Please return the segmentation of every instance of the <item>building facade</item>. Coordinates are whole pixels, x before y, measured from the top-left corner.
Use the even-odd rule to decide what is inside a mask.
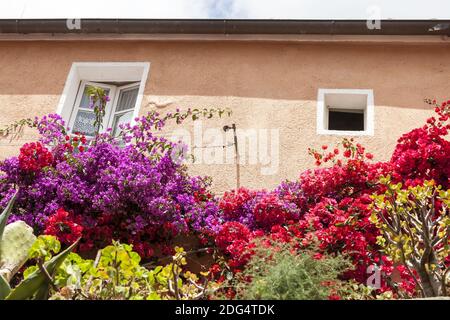
[[[400,135],[423,124],[433,111],[424,98],[443,100],[449,98],[450,60],[449,27],[433,31],[438,22],[386,22],[386,27],[372,32],[365,29],[364,22],[349,24],[328,22],[280,21],[249,22],[245,24],[230,21],[211,24],[199,21],[167,21],[163,23],[127,21],[109,26],[107,21],[81,21],[81,29],[66,29],[67,22],[15,21],[2,20],[0,24],[0,127],[24,118],[59,113],[73,130],[89,133],[92,129],[92,113],[89,109],[85,89],[91,86],[104,87],[110,96],[104,127],[117,128],[119,124],[156,109],[161,113],[190,108],[230,108],[232,116],[198,121],[187,121],[182,126],[170,125],[161,134],[183,138],[196,159],[189,167],[191,173],[212,176],[214,189],[219,192],[236,187],[236,169],[233,130],[223,131],[224,126],[236,125],[240,162],[240,184],[253,188],[272,188],[284,179],[296,179],[301,171],[314,166],[314,161],[308,154],[308,147],[319,148],[324,144],[333,146],[344,137],[353,137],[375,155],[375,160],[385,160],[389,158]],[[17,136],[0,139],[0,158],[16,155],[22,143],[37,139],[32,129],[26,129]]]

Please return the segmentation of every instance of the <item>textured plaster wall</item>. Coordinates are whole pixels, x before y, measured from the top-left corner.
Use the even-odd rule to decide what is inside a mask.
[[[431,113],[431,109],[422,100],[427,97],[439,99],[449,98],[450,48],[449,44],[407,45],[323,43],[319,44],[294,43],[182,42],[31,42],[0,42],[0,127],[22,118],[55,112],[72,62],[133,61],[149,61],[151,65],[141,112],[142,114],[154,107],[166,112],[177,107],[230,107],[234,111],[231,118],[203,121],[203,128],[213,127],[220,128],[225,124],[236,123],[240,129],[279,129],[279,171],[272,175],[262,175],[260,165],[244,165],[241,170],[241,184],[251,187],[273,187],[284,179],[295,179],[300,171],[313,166],[313,162],[307,154],[307,148],[337,143],[342,137],[316,135],[316,107],[317,89],[325,88],[373,89],[375,101],[375,136],[357,138],[380,160],[389,158],[398,137],[403,133],[421,124]],[[190,165],[191,173],[213,176],[215,190],[219,192],[235,187],[235,164],[207,165]],[[33,131],[25,130],[18,138],[0,140],[0,159],[16,154],[20,145],[35,138]],[[186,122],[184,128],[193,129],[193,122]]]

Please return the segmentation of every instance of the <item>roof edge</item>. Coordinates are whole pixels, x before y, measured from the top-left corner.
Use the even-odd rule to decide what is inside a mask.
[[[1,19],[0,24],[0,34],[184,34],[249,35],[258,35],[262,34],[271,35],[397,35],[439,35],[450,36],[450,20],[379,20],[379,25],[373,21],[359,20],[228,20],[154,19],[16,19]]]
[[[306,34],[296,35],[290,34],[286,35],[280,34],[239,34],[235,35],[217,34],[76,34],[72,33],[68,34],[41,34],[37,33],[33,34],[13,34],[15,33],[3,34],[0,33],[0,42],[31,42],[35,41],[44,42],[80,42],[111,42],[118,41],[122,42],[127,41],[136,42],[203,42],[207,43],[222,42],[240,43],[247,42],[272,43],[305,43],[309,44],[320,43],[373,44],[381,44],[385,45],[392,44],[425,45],[450,45],[450,37],[443,35],[336,35]]]

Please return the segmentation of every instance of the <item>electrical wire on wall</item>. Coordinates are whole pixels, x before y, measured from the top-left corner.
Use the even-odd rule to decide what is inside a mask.
[[[217,148],[221,148],[225,149],[225,148],[234,146],[235,150],[236,175],[236,188],[239,189],[240,187],[240,159],[238,145],[238,141],[236,131],[236,126],[233,122],[232,126],[226,125],[222,129],[226,132],[230,130],[233,130],[233,141],[234,142],[223,145],[207,146],[195,146],[192,148],[197,149],[206,149]]]

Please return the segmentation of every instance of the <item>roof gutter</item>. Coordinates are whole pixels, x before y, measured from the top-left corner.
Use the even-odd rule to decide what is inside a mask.
[[[56,35],[67,34],[90,35],[112,34],[121,35],[210,35],[369,35],[436,36],[436,35],[450,37],[450,20],[381,20],[379,29],[370,27],[370,21],[362,20],[208,20],[141,19],[81,19],[77,20],[71,19],[9,19],[0,21],[0,34],[14,34],[18,35],[33,34],[49,34]]]

